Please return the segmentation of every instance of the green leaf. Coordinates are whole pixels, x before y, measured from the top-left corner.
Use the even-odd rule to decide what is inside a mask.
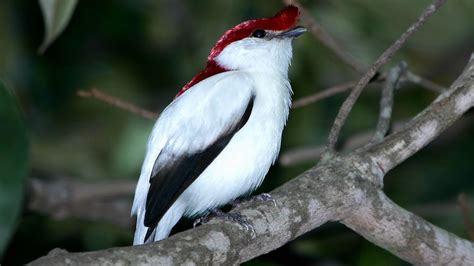
[[[39,2],[43,16],[45,27],[45,34],[43,42],[40,47],[38,51],[42,55],[49,46],[62,32],[65,28],[69,22],[72,16],[74,10],[78,0],[39,0]]]
[[[29,149],[29,143],[26,128],[19,112],[16,100],[13,96],[7,89],[3,82],[0,79],[0,176],[0,258],[1,258],[15,229],[18,217],[22,207],[22,202],[26,177],[28,173]]]

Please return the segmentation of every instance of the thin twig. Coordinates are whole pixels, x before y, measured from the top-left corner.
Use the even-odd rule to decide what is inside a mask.
[[[301,163],[308,162],[313,162],[320,158],[324,153],[325,149],[325,145],[318,145],[310,146],[306,145],[303,147],[296,148],[286,151],[279,156],[279,162],[282,166],[287,167],[297,165]],[[365,144],[370,140],[372,133],[371,131],[367,131],[352,136],[346,141],[341,145],[341,150],[345,151],[349,151],[361,146]],[[401,128],[401,124],[397,124],[398,127]]]
[[[393,133],[385,138],[383,144],[377,144],[359,152],[371,157],[373,162],[377,164],[381,171],[386,173],[401,163],[433,141],[438,136],[433,132],[440,132],[448,128],[466,112],[474,106],[474,54],[473,54],[462,74],[450,87],[448,91],[438,96],[433,103],[407,123],[401,131]],[[455,110],[448,115],[441,114],[437,111],[449,106]],[[467,84],[461,86],[460,84]]]
[[[309,30],[312,34],[316,38],[327,47],[333,51],[339,59],[345,63],[350,66],[359,73],[365,73],[367,67],[359,62],[353,58],[351,54],[346,51],[313,17],[309,15],[309,12],[296,0],[283,0],[285,4],[289,5],[290,4],[297,6],[299,8],[302,19],[305,25]]]
[[[448,89],[435,83],[410,71],[406,71],[408,72],[404,75],[404,78],[408,81],[430,90],[437,93],[441,93],[447,90]]]
[[[336,144],[341,130],[349,114],[362,91],[381,67],[391,60],[393,56],[402,46],[407,40],[410,37],[418,30],[420,26],[424,24],[428,18],[442,6],[447,0],[436,0],[426,8],[415,23],[414,23],[381,55],[359,81],[345,101],[339,111],[329,135],[326,149],[329,155],[330,154],[334,153]]]
[[[314,94],[304,97],[294,101],[292,105],[293,110],[294,109],[303,107],[321,100],[332,96],[339,93],[347,91],[354,87],[356,83],[355,81],[351,81],[349,82],[341,83],[323,90]]]
[[[341,83],[325,89],[316,93],[303,97],[294,101],[292,105],[292,109],[296,109],[310,105],[315,103],[319,101],[333,96],[340,93],[345,92],[351,89],[356,85],[357,81],[348,81],[350,82]],[[416,84],[420,86],[436,93],[441,93],[447,90],[446,88],[435,83],[412,72],[407,70],[403,76],[401,77],[401,81],[407,81]],[[380,78],[376,82],[381,82],[385,81],[385,74],[382,74]]]
[[[94,98],[113,106],[126,111],[136,114],[148,119],[154,120],[158,117],[157,113],[144,109],[138,106],[123,100],[114,96],[109,95],[95,88],[93,88],[88,91],[81,90],[77,91],[77,95],[84,98]]]
[[[313,145],[307,146],[290,149],[282,153],[279,157],[279,163],[283,166],[288,167],[304,163],[318,160],[324,152],[324,145]],[[474,115],[468,115],[456,123],[448,130],[438,138],[438,140],[433,144],[440,144],[448,142],[461,134],[474,124]],[[353,135],[342,143],[341,148],[342,151],[351,151],[359,147],[361,147],[370,140],[372,134],[371,130]],[[395,122],[392,128],[393,133],[401,130],[408,121]]]
[[[471,240],[474,240],[474,224],[471,219],[470,216],[470,210],[468,202],[464,193],[462,193],[458,195],[458,205],[461,210],[463,218],[465,229],[467,232]]]
[[[347,52],[341,46],[314,18],[310,16],[308,11],[296,0],[283,0],[284,3],[296,5],[300,9],[303,19],[310,31],[318,40],[335,53],[338,58],[353,68],[358,72],[362,74],[365,73],[366,66],[358,62]],[[355,80],[351,87],[345,87],[348,83],[337,85],[328,89],[328,91],[319,92],[301,99],[294,101],[292,108],[300,108],[332,96],[338,93],[346,91],[355,86],[356,82]],[[434,92],[441,93],[447,89],[429,80],[417,75],[412,72],[408,71],[404,78],[405,79],[411,82],[419,85]],[[380,76],[380,81],[384,80],[384,76],[383,72]]]
[[[391,118],[392,114],[393,106],[394,91],[399,88],[400,82],[400,78],[404,73],[407,67],[407,63],[403,61],[394,67],[389,70],[386,77],[384,86],[382,90],[382,94],[380,104],[380,109],[378,121],[375,132],[372,138],[371,143],[380,143],[388,132],[390,125]]]

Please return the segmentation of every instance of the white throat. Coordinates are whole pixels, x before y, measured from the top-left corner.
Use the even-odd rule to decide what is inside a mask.
[[[232,43],[225,47],[221,53],[216,58],[216,62],[223,67],[230,70],[241,70],[248,71],[265,72],[280,75],[287,77],[288,70],[292,56],[292,50],[291,39],[281,39],[265,40],[253,38],[246,38]]]

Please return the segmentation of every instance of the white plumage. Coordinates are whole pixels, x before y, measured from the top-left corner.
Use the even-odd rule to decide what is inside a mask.
[[[147,242],[160,240],[168,236],[172,228],[182,216],[195,216],[215,207],[221,206],[236,198],[257,188],[262,182],[270,167],[274,163],[280,148],[282,132],[287,119],[291,100],[291,89],[287,75],[292,53],[291,42],[292,38],[276,38],[269,40],[254,38],[245,38],[227,45],[215,59],[218,65],[231,70],[210,77],[196,84],[172,102],[161,114],[155,125],[149,138],[146,154],[136,191],[132,211],[137,217],[134,245],[143,243],[148,228],[144,224],[147,197],[152,171],[158,171],[179,156],[201,152],[214,142],[242,117],[251,99],[253,99],[253,106],[248,120],[235,134],[217,156],[187,189],[178,197],[158,223],[153,239],[150,238]]]

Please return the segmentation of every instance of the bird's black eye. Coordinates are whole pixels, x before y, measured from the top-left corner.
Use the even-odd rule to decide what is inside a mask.
[[[254,31],[251,36],[257,38],[261,38],[265,37],[266,33],[265,30],[259,29],[258,29]]]

